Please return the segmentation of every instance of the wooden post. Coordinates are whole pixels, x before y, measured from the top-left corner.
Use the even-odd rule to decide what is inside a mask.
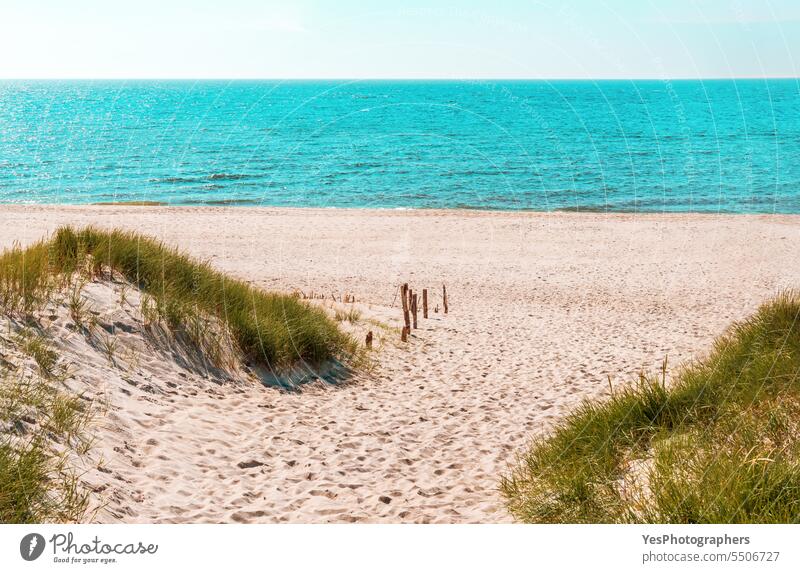
[[[404,329],[410,327],[410,322],[408,302],[408,284],[405,282],[401,288],[401,295],[403,311],[404,321]],[[405,341],[405,338],[402,339]]]
[[[416,329],[418,328],[417,318],[418,314],[418,303],[417,294],[415,293],[412,298],[412,303],[411,307],[413,319],[413,328]]]
[[[448,301],[446,287],[444,283],[443,284],[443,305],[444,313],[447,314],[448,312]]]
[[[428,317],[428,293],[427,289],[423,289],[422,302],[423,300],[423,318],[427,319]]]
[[[365,343],[367,349],[371,349],[372,347],[373,337],[373,333],[371,330],[367,332]]]

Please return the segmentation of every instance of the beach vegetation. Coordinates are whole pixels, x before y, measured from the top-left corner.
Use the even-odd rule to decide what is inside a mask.
[[[19,315],[23,317],[29,316],[33,311],[42,307],[49,301],[57,286],[50,270],[49,244],[44,241],[40,241],[24,249],[19,244],[15,244],[0,256],[0,307],[6,316]]]
[[[762,306],[751,318],[735,324],[716,341],[707,357],[685,365],[668,379],[666,364],[658,375],[641,375],[634,384],[614,389],[609,399],[587,401],[562,420],[549,434],[535,439],[500,483],[511,514],[521,522],[550,523],[787,523],[800,520],[800,294],[788,291]]]
[[[110,335],[104,334],[99,337],[99,345],[100,349],[112,366],[116,366],[116,362],[115,358],[117,354],[118,340],[114,335]]]
[[[88,329],[90,322],[89,306],[86,300],[82,295],[83,283],[76,283],[70,288],[67,299],[67,305],[70,315],[78,330],[83,330]]]
[[[15,338],[18,348],[25,354],[33,359],[37,365],[41,375],[49,378],[55,375],[57,361],[59,357],[57,353],[46,337],[30,328],[24,328],[19,331]]]
[[[339,310],[335,310],[334,318],[338,322],[348,322],[352,324],[356,324],[361,318],[361,313],[358,309],[351,308],[345,311]]]
[[[79,281],[119,275],[143,293],[142,313],[146,321],[157,321],[192,338],[209,340],[211,332],[204,326],[210,323],[218,325],[246,361],[266,366],[272,371],[288,370],[300,363],[315,365],[331,359],[345,362],[358,353],[358,345],[349,335],[341,331],[324,310],[289,295],[264,291],[213,269],[207,262],[195,260],[179,250],[152,238],[129,231],[62,227],[48,240],[44,240],[24,249],[17,245],[0,256],[0,307],[7,315],[28,314],[43,308],[64,285],[71,285],[66,300],[73,320],[79,329],[91,329],[91,312]]]
[[[87,447],[86,429],[92,417],[91,409],[79,396],[57,391],[46,379],[36,376],[26,376],[4,370],[0,375],[0,448],[0,523],[79,522],[85,517],[89,503],[88,491],[81,484],[72,462],[74,456],[85,454]]]

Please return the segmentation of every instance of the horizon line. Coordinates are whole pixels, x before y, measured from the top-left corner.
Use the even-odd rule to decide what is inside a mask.
[[[490,77],[456,77],[452,78],[442,77],[265,77],[118,77],[0,77],[0,81],[184,81],[188,82],[197,81],[332,81],[350,82],[371,81],[503,81],[583,81],[591,82],[604,81],[708,81],[731,80],[800,80],[800,76],[777,75],[775,76],[717,76],[695,77],[686,76],[664,77],[645,76],[639,77]]]

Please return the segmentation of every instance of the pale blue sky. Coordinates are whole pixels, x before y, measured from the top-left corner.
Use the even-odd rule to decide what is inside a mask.
[[[248,0],[0,0],[0,78],[636,78],[798,76],[800,49],[800,0],[682,0],[464,1],[412,0],[395,3],[359,0],[277,2]]]

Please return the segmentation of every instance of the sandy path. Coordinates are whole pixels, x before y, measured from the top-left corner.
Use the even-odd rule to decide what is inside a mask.
[[[122,521],[420,521],[475,522],[508,520],[496,489],[499,476],[530,436],[543,431],[581,398],[606,393],[608,374],[618,383],[630,379],[640,367],[654,368],[668,354],[672,366],[701,352],[729,323],[750,313],[762,300],[782,288],[800,285],[800,216],[615,215],[188,208],[7,206],[0,208],[0,246],[35,240],[65,222],[127,227],[164,238],[234,274],[267,288],[354,292],[368,313],[388,314],[397,283],[408,280],[417,289],[447,284],[451,297],[451,314],[424,321],[406,349],[387,343],[374,377],[340,388],[313,388],[295,395],[269,389],[216,386],[198,393],[176,392],[167,400],[139,398],[133,414],[119,422],[137,430],[126,437],[130,451],[116,462],[128,481],[121,495],[134,500]],[[240,461],[263,464],[240,469]]]

